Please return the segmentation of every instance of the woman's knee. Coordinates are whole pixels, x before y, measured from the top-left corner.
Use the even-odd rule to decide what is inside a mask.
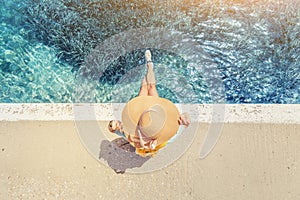
[[[139,96],[146,95],[148,94],[148,86],[146,85],[142,85],[140,88]]]
[[[157,93],[156,85],[154,84],[149,84],[148,89],[148,95],[151,96],[158,96],[158,91]]]

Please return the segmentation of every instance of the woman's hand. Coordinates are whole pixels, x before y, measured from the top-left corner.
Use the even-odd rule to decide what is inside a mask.
[[[183,126],[188,127],[190,124],[190,118],[188,114],[189,113],[184,112],[186,113],[182,113],[179,118],[178,121],[179,125],[185,125]]]
[[[118,120],[111,120],[108,125],[108,128],[110,132],[115,133],[116,130],[123,131],[122,128],[122,122]]]

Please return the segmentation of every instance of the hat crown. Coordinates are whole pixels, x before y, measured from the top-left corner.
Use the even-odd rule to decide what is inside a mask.
[[[140,117],[138,124],[138,127],[144,136],[152,138],[156,136],[164,127],[166,122],[166,113],[164,109],[161,105],[157,104],[156,104],[143,112]]]

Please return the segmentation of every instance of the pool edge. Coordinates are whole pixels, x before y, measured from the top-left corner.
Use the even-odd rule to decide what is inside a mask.
[[[206,123],[216,122],[223,123],[267,123],[300,124],[300,104],[175,104],[182,112],[187,112],[190,114],[192,121]],[[75,104],[69,103],[28,103],[14,104],[0,103],[0,121],[54,121],[61,120],[66,121],[73,120],[92,120],[107,121],[111,119],[119,118],[124,105],[124,103],[103,103],[99,104],[93,103],[79,103]],[[216,113],[220,112],[221,117],[216,118],[212,116]]]

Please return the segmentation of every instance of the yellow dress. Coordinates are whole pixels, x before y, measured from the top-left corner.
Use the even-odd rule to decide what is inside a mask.
[[[136,149],[136,153],[139,155],[143,157],[149,156],[153,157],[157,154],[159,149],[164,148],[162,147],[166,146],[167,142],[164,143],[159,145],[154,149],[137,148]]]

